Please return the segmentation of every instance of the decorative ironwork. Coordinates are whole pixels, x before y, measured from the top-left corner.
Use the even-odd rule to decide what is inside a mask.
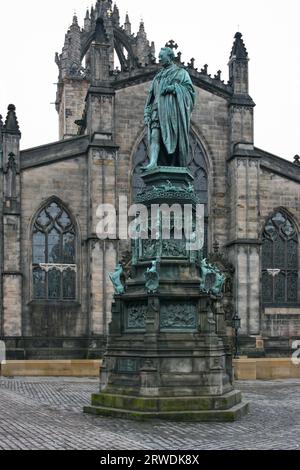
[[[297,303],[298,299],[298,268],[299,264],[298,257],[298,235],[294,224],[284,212],[278,211],[267,220],[262,239],[262,300],[264,304],[288,304]]]
[[[33,298],[37,300],[76,300],[76,275],[77,271],[76,258],[76,235],[74,225],[67,211],[57,201],[52,201],[38,213],[34,224],[32,245],[33,261]]]
[[[196,304],[190,303],[177,303],[173,304],[162,304],[160,311],[160,326],[161,330],[196,330],[197,326],[197,308]]]

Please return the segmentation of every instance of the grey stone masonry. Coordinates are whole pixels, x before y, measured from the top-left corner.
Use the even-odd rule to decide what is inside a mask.
[[[4,255],[2,265],[2,292],[3,296],[2,311],[2,336],[20,336],[22,331],[21,325],[22,321],[22,275],[20,267],[21,261],[20,241],[21,221],[21,212],[20,161],[20,141],[21,135],[15,111],[14,105],[9,105],[7,117],[2,132],[2,192],[1,196],[3,216],[2,217],[2,232],[1,237],[3,241],[3,251]]]
[[[75,15],[67,32],[61,53],[55,56],[59,74],[56,99],[59,127],[59,141],[19,152],[21,135],[14,105],[10,105],[6,116],[0,122],[0,336],[7,341],[10,358],[70,358],[97,357],[102,356],[111,315],[112,287],[108,275],[119,261],[126,258],[131,241],[115,239],[102,241],[97,238],[97,207],[102,203],[118,205],[119,195],[127,196],[129,204],[133,202],[137,188],[133,184],[147,158],[147,130],[144,125],[144,106],[151,81],[160,68],[155,55],[155,47],[146,34],[147,20],[134,34],[128,14],[123,25],[119,11],[111,0],[99,0],[86,14],[82,24]],[[195,58],[184,63],[175,40],[168,43],[174,50],[177,64],[189,72],[196,91],[196,101],[191,124],[191,169],[199,179],[207,204],[207,254],[212,253],[216,247],[233,266],[235,271],[231,284],[233,302],[226,312],[228,325],[233,314],[237,312],[241,318],[241,331],[245,354],[291,355],[293,341],[300,338],[300,298],[291,304],[276,304],[266,308],[262,301],[262,236],[267,219],[276,211],[283,211],[295,227],[298,235],[298,260],[300,256],[299,230],[300,224],[300,166],[255,147],[254,136],[254,102],[250,95],[249,72],[249,56],[242,35],[239,31],[235,36],[229,60],[229,82],[223,82],[221,72],[211,74],[206,64],[197,68]],[[48,202],[56,200],[70,213],[76,229],[76,301],[36,301],[33,294],[32,251],[33,228],[37,214]],[[298,272],[298,289],[300,293],[300,276]]]

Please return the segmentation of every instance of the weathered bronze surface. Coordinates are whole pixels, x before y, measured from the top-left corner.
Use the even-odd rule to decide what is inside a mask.
[[[172,48],[165,47],[160,50],[159,58],[163,68],[156,76],[153,81],[149,91],[145,109],[145,123],[148,127],[149,150],[150,164],[143,170],[151,170],[157,167],[158,164],[185,167],[189,148],[189,135],[191,114],[193,110],[195,101],[195,91],[189,73],[181,67],[178,67],[174,62],[175,57]]]

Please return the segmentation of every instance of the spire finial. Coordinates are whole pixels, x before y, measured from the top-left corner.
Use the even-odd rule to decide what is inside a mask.
[[[21,135],[17,118],[16,113],[16,109],[15,105],[11,104],[8,107],[8,112],[5,123],[4,128],[4,132],[11,134],[14,134]]]
[[[300,166],[300,157],[299,155],[295,155],[294,158],[294,164],[298,166]]]
[[[78,25],[78,20],[76,10],[74,10],[73,19],[73,25]]]
[[[131,35],[131,25],[129,17],[128,10],[126,13],[124,26],[124,30],[130,35]]]
[[[114,23],[118,25],[119,27],[120,19],[120,15],[119,10],[115,2],[112,13],[112,16]]]
[[[235,39],[231,53],[230,59],[236,58],[234,59],[238,60],[248,60],[248,53],[243,40],[242,38],[242,34],[240,32],[236,32],[234,39]]]
[[[144,32],[145,30],[145,26],[143,18],[141,17],[139,30]]]

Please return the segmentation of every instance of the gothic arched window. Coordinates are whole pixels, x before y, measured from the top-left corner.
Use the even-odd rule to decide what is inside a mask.
[[[265,226],[262,239],[262,300],[264,305],[269,304],[277,305],[284,304],[294,304],[298,302],[298,271],[299,267],[298,256],[298,236],[296,228],[294,224],[284,212],[278,211],[268,220]]]
[[[65,208],[59,202],[53,201],[39,212],[34,223],[32,244],[33,286],[33,298],[36,300],[44,300],[63,301],[76,299],[76,274],[77,270],[76,261],[76,234],[74,225],[70,216]]]

